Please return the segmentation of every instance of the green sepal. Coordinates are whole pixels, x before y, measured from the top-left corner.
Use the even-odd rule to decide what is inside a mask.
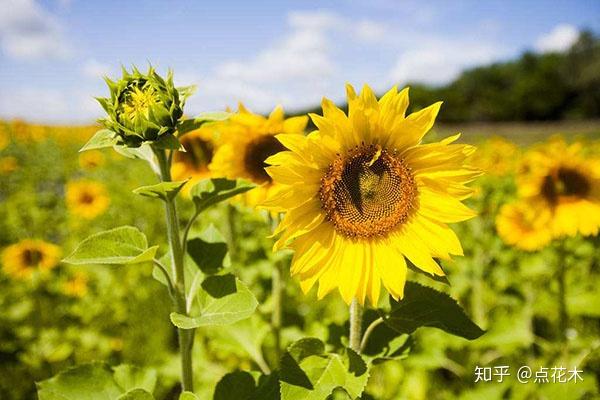
[[[97,131],[79,151],[80,152],[88,151],[89,150],[105,148],[109,147],[113,147],[117,142],[116,134],[112,131],[107,129],[102,129]]]

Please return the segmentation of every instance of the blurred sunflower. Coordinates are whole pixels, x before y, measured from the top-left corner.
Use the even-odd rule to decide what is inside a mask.
[[[171,169],[172,178],[177,181],[191,178],[182,190],[186,194],[194,184],[203,179],[210,177],[209,165],[213,158],[215,147],[213,136],[217,124],[205,124],[201,128],[185,134],[178,139],[186,151],[184,152],[175,152]]]
[[[18,166],[18,162],[16,158],[12,156],[8,156],[0,158],[0,175],[7,175],[17,170]]]
[[[585,236],[596,235],[600,227],[600,160],[582,157],[581,153],[582,149],[580,142],[568,145],[561,139],[553,139],[543,147],[533,150],[525,156],[524,165],[517,180],[519,194],[522,198],[534,201],[549,212],[552,217],[548,225],[554,237],[569,236],[574,236],[579,233]]]
[[[283,233],[275,245],[276,249],[288,244],[295,252],[290,272],[300,278],[302,290],[306,292],[318,281],[318,298],[337,288],[347,304],[355,298],[362,304],[367,296],[373,305],[378,303],[381,283],[395,299],[402,298],[407,272],[406,258],[417,267],[433,275],[445,275],[434,258],[449,259],[451,255],[463,255],[460,241],[447,224],[472,218],[476,214],[460,202],[473,193],[466,185],[480,175],[480,171],[468,165],[466,158],[476,150],[471,145],[452,144],[460,135],[456,135],[435,143],[421,145],[421,140],[433,125],[441,104],[437,103],[405,117],[408,104],[408,88],[398,92],[394,87],[378,101],[371,89],[366,85],[358,97],[352,86],[347,85],[349,111],[348,116],[328,99],[322,101],[323,116],[310,115],[318,130],[308,135],[281,134],[276,137],[289,151],[282,152],[269,158],[267,171],[279,188],[264,204],[265,208],[287,213],[275,233]]]
[[[551,213],[544,207],[537,203],[533,203],[524,201],[518,201],[513,203],[503,205],[500,210],[496,218],[496,228],[499,236],[505,243],[527,251],[534,251],[542,249],[552,241],[552,234],[549,228],[551,217]]]
[[[105,156],[101,151],[97,150],[89,150],[91,151],[86,151],[79,154],[79,164],[82,169],[88,170],[92,170],[103,165],[105,161]]]
[[[514,172],[517,167],[519,156],[519,149],[515,144],[500,136],[493,136],[488,139],[479,147],[477,152],[473,156],[472,163],[483,171],[488,175],[497,176],[503,176]]]
[[[103,184],[92,181],[76,181],[67,184],[66,195],[66,200],[69,210],[75,215],[88,219],[92,219],[105,212],[110,203],[110,199]]]
[[[0,122],[0,151],[5,149],[8,145],[10,142],[10,137],[8,133],[8,130],[5,124],[1,121]]]
[[[16,279],[26,279],[30,278],[35,270],[46,271],[50,270],[58,265],[61,253],[59,247],[41,240],[29,239],[25,239],[4,249],[2,253],[2,264],[4,272],[8,275]]]
[[[69,279],[63,283],[62,288],[62,292],[67,296],[80,298],[85,296],[88,291],[88,283],[89,279],[87,275],[81,272],[77,272]]]
[[[283,108],[279,106],[272,111],[268,118],[251,113],[240,103],[238,112],[227,121],[219,124],[219,131],[218,148],[209,167],[214,176],[225,177],[229,179],[243,178],[251,181],[260,186],[244,194],[247,203],[253,206],[264,200],[273,189],[273,181],[271,177],[265,170],[266,165],[265,161],[268,157],[286,149],[283,144],[274,137],[278,134],[295,134],[302,135],[308,121],[307,116],[284,118]]]

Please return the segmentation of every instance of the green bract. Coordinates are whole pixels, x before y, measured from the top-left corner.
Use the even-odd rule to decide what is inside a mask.
[[[131,74],[124,67],[122,78],[116,82],[105,78],[110,90],[110,98],[96,98],[107,113],[107,117],[98,120],[104,127],[116,134],[117,144],[124,145],[128,147],[138,147],[144,142],[156,142],[160,140],[166,140],[168,136],[174,134],[182,117],[185,100],[193,91],[193,87],[178,88],[174,87],[172,70],[168,72],[166,80],[157,74],[151,66],[145,75],[134,67]]]

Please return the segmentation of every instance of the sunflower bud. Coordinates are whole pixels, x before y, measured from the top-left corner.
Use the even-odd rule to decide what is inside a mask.
[[[130,147],[138,147],[144,142],[155,142],[167,135],[171,135],[175,133],[179,121],[182,117],[185,99],[191,92],[190,88],[177,89],[174,85],[172,71],[169,71],[166,80],[159,76],[151,66],[145,75],[134,67],[131,74],[123,68],[123,75],[121,79],[115,82],[107,78],[105,79],[110,89],[110,98],[96,98],[109,116],[98,120],[104,127],[116,133],[120,144]]]

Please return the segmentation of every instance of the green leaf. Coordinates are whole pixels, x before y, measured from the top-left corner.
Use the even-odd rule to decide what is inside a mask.
[[[63,262],[71,264],[131,264],[151,261],[155,256],[158,246],[148,247],[147,240],[144,234],[134,227],[128,226],[124,226],[95,234],[83,240],[73,252]]]
[[[199,128],[206,123],[227,120],[231,115],[231,113],[225,112],[204,112],[191,119],[187,119],[181,122],[178,127],[178,132],[180,136],[191,131],[195,130]]]
[[[358,398],[362,393],[368,380],[369,375],[367,365],[360,355],[350,349],[346,349],[343,355],[333,353],[323,354],[324,344],[316,339],[304,339],[291,345],[281,360],[280,385],[281,400],[321,400],[327,398],[336,388],[342,388],[353,399]]]
[[[142,196],[153,198],[158,198],[166,201],[175,198],[181,189],[187,182],[187,179],[183,181],[163,182],[153,185],[144,186],[134,189],[132,193],[138,194]]]
[[[258,304],[256,299],[250,290],[240,281],[230,274],[224,275],[210,276],[204,280],[196,296],[200,310],[199,315],[195,317],[183,315],[178,313],[171,313],[170,317],[173,324],[178,327],[184,329],[191,329],[203,326],[222,325],[228,325],[249,317],[253,314]]]
[[[223,376],[216,386],[214,393],[213,400],[279,400],[279,383],[277,373],[266,375],[261,375],[257,373],[251,373],[244,371],[234,371]]]
[[[186,152],[183,146],[175,136],[171,134],[163,134],[159,139],[151,144],[152,147],[160,149],[172,150],[176,150]]]
[[[226,257],[228,253],[227,245],[223,237],[212,223],[197,237],[188,240],[187,245],[187,252],[194,262],[202,272],[209,275],[217,273],[222,267],[227,266],[229,260]]]
[[[93,363],[75,367],[62,372],[52,378],[37,383],[38,395],[39,400],[113,400],[123,394],[123,390],[118,386],[113,377],[113,373],[108,365],[101,363]]]
[[[78,152],[82,152],[90,150],[103,148],[112,147],[117,143],[116,134],[108,129],[103,129],[96,132],[93,136]]]
[[[187,391],[183,392],[182,392],[179,398],[179,400],[199,400],[199,399],[194,393]]]
[[[229,400],[233,399],[240,400],[249,400],[254,393],[256,389],[254,377],[250,373],[243,371],[237,371],[224,375],[216,385],[213,400]]]
[[[149,392],[153,391],[156,385],[157,379],[157,371],[150,369],[143,369],[135,366],[124,364],[113,368],[114,372],[114,378],[118,385],[125,390],[130,390],[138,388],[143,389]]]
[[[407,357],[412,345],[412,340],[410,336],[405,334],[400,333],[383,323],[378,323],[371,332],[364,348],[361,353],[374,364],[378,364],[387,361],[403,359]],[[368,326],[375,321],[381,321],[376,310],[366,310],[364,314],[365,323],[364,326]],[[346,328],[344,333],[348,330]]]
[[[156,372],[141,370],[137,368],[125,365],[118,366],[113,370],[106,363],[95,362],[77,366],[66,370],[49,379],[36,383],[39,400],[153,400],[154,398],[151,394],[156,381]]]
[[[388,315],[381,313],[385,323],[397,332],[410,334],[420,327],[426,326],[438,328],[448,333],[471,340],[478,338],[486,332],[472,322],[455,300],[446,294],[429,287],[423,286],[415,282],[407,281],[405,288],[405,297],[398,302],[390,298],[391,310]]]
[[[197,213],[200,213],[211,206],[252,189],[255,186],[243,180],[230,180],[222,178],[217,178],[213,179],[207,179],[199,182],[192,188],[190,193],[195,204]]]
[[[149,392],[143,389],[133,389],[120,396],[119,396],[117,400],[155,400],[154,396]]]

